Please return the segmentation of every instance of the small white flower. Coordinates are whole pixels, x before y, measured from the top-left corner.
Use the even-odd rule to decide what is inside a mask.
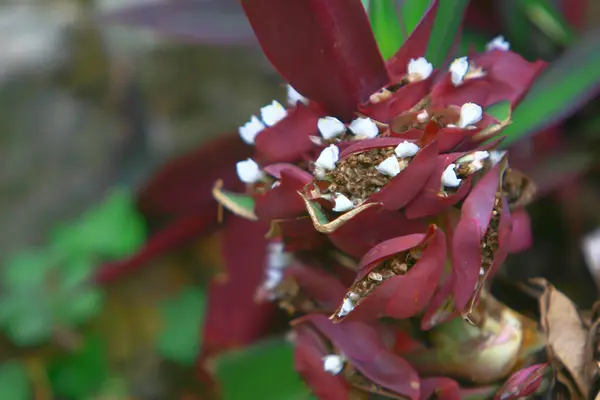
[[[283,279],[283,272],[282,270],[274,269],[268,269],[266,273],[266,278],[264,282],[263,283],[263,287],[267,290],[272,290],[278,286],[281,282]]]
[[[263,130],[266,128],[265,124],[259,119],[254,115],[253,115],[248,122],[247,122],[242,126],[238,129],[239,134],[242,139],[245,143],[250,145],[254,144],[256,136]]]
[[[259,181],[263,178],[264,174],[257,163],[253,160],[249,158],[248,160],[241,161],[236,164],[236,168],[237,174],[240,180],[246,183],[251,184],[255,183]]]
[[[336,145],[331,144],[321,152],[315,163],[315,168],[323,170],[331,170],[335,169],[335,165],[339,158],[339,149]]]
[[[459,120],[457,123],[458,127],[463,128],[467,127],[467,126],[475,124],[481,120],[483,111],[481,107],[474,103],[466,103],[461,107]]]
[[[495,165],[502,160],[502,159],[507,153],[507,151],[494,150],[490,152],[490,160],[493,166],[494,165]]]
[[[508,51],[510,48],[510,43],[502,36],[497,36],[491,41],[486,45],[486,51],[498,50],[503,51]]]
[[[433,71],[433,65],[427,61],[424,57],[421,57],[417,59],[410,59],[407,67],[407,71],[410,77],[411,76],[417,77],[417,80],[425,80],[430,76]]]
[[[343,302],[342,306],[338,314],[338,317],[342,317],[348,315],[355,307],[355,306],[352,300],[347,297],[346,297]]]
[[[274,100],[271,104],[261,108],[261,117],[264,123],[268,126],[273,126],[286,117],[287,113],[286,109],[278,102]]]
[[[267,248],[267,269],[283,269],[287,267],[291,263],[292,257],[290,253],[284,251],[284,244],[281,242],[270,242]]]
[[[456,164],[450,164],[444,171],[442,175],[442,184],[447,187],[457,187],[461,184],[461,179],[457,177],[456,173],[454,169],[456,166]]]
[[[411,157],[415,155],[419,151],[419,147],[415,144],[411,142],[405,141],[401,143],[395,148],[395,154],[400,158]]]
[[[345,360],[342,356],[333,354],[329,354],[322,358],[323,364],[323,370],[333,375],[337,375],[343,370],[344,366]]]
[[[346,125],[335,117],[331,117],[327,116],[329,117],[320,118],[317,125],[320,132],[324,139],[328,140],[341,135],[346,132]]]
[[[457,163],[460,164],[472,162],[477,161],[481,161],[487,159],[490,155],[490,153],[486,151],[475,151],[464,156],[457,160]]]
[[[358,118],[350,123],[349,128],[352,132],[354,134],[358,136],[362,136],[370,139],[376,137],[379,133],[377,125],[369,118]]]
[[[451,80],[454,86],[459,86],[463,82],[469,68],[468,57],[462,57],[454,60],[451,64],[449,69],[451,74]]]
[[[336,194],[334,207],[332,210],[336,212],[343,212],[351,210],[354,206],[354,205],[351,200],[346,197],[345,195],[341,194]]]
[[[377,171],[384,175],[391,176],[389,177],[394,177],[400,173],[401,167],[396,156],[392,155],[383,161],[376,167]]]
[[[298,103],[308,104],[308,99],[299,93],[295,88],[288,84],[287,87],[287,100],[289,105],[293,107],[294,106]]]
[[[423,123],[427,121],[429,117],[428,111],[424,110],[417,114],[416,118],[418,122]]]

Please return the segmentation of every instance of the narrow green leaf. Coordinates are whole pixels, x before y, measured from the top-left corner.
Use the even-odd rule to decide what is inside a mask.
[[[547,70],[534,86],[528,95],[512,114],[513,124],[506,129],[503,133],[506,138],[502,145],[505,146],[527,135],[540,131],[546,127],[563,119],[575,112],[591,95],[597,91],[600,84],[600,52],[598,48],[598,41],[600,37],[600,28],[591,32],[570,48],[558,59],[549,66]]]
[[[568,24],[554,6],[546,0],[525,0],[517,3],[532,23],[553,41],[565,46],[570,45],[575,38],[575,35]]]
[[[508,120],[511,116],[511,106],[509,101],[503,101],[494,104],[486,108],[484,112],[496,118],[500,122]]]
[[[11,361],[0,364],[0,388],[1,398],[4,400],[27,400],[32,398],[31,390],[26,368],[20,363],[16,361]]]
[[[162,312],[164,328],[159,336],[157,346],[159,352],[163,358],[187,366],[192,366],[196,359],[201,346],[201,340],[202,326],[204,319],[206,303],[205,292],[199,288],[191,287],[181,293],[177,297],[166,300],[162,306]]]
[[[406,33],[406,37],[408,37],[416,27],[421,20],[426,11],[431,4],[431,0],[404,0],[402,4],[401,11],[400,15],[401,15],[404,26]]]
[[[291,345],[283,340],[279,339],[264,342],[240,350],[227,353],[216,359],[216,376],[222,388],[224,400],[244,400],[257,396],[264,400],[304,400],[309,398],[309,391],[294,370],[293,349]]]
[[[480,52],[484,52],[486,45],[490,39],[485,36],[474,31],[468,30],[465,29],[462,34],[460,44],[460,49],[459,53],[464,55],[469,54],[470,49],[475,49],[475,51]]]
[[[452,46],[457,39],[460,29],[465,11],[470,0],[456,0],[454,1],[440,1],[433,28],[428,45],[426,58],[436,67],[441,67],[448,56]]]
[[[401,46],[406,38],[402,29],[396,9],[395,4],[395,0],[376,0],[369,3],[369,16],[372,28],[381,53],[384,59],[387,59],[394,55]]]

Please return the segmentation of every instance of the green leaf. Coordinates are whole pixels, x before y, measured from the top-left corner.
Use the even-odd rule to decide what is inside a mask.
[[[254,212],[255,204],[254,199],[250,196],[235,193],[223,190],[222,188],[223,182],[219,180],[214,185],[212,193],[214,198],[224,207],[236,215],[251,220],[257,220],[257,217]]]
[[[99,334],[89,334],[85,339],[83,346],[74,353],[60,357],[52,361],[48,367],[48,375],[55,395],[69,398],[80,399],[89,398],[97,393],[103,386],[108,376],[108,362],[106,358],[106,347]]]
[[[43,298],[34,294],[24,294],[14,295],[6,299],[10,307],[10,313],[3,322],[7,336],[18,346],[31,346],[41,344],[50,337],[53,326],[50,304]]]
[[[484,112],[496,118],[499,122],[506,121],[511,118],[511,106],[510,101],[503,101],[494,104],[486,108]]]
[[[2,268],[2,283],[9,292],[39,290],[43,286],[47,276],[48,271],[55,265],[55,260],[48,252],[30,250],[14,254],[6,263]]]
[[[96,255],[109,259],[117,259],[128,255],[137,250],[142,244],[145,239],[145,226],[142,216],[137,212],[134,200],[130,192],[116,187],[104,201],[95,208],[91,209],[78,220],[68,225],[56,228],[52,234],[52,248],[60,254],[68,258],[82,254],[88,256]]]
[[[387,59],[394,55],[401,46],[406,38],[401,26],[398,15],[396,11],[395,0],[377,0],[369,2],[369,16],[373,32],[377,41],[381,53],[384,59]]]
[[[70,294],[68,292],[66,297],[61,297],[61,302],[57,304],[56,315],[57,321],[71,325],[77,325],[86,322],[99,313],[102,307],[103,294],[98,288],[86,288],[78,292]]]
[[[1,398],[4,400],[28,400],[33,398],[26,369],[21,363],[15,361],[11,361],[0,364],[0,388]]]
[[[443,65],[447,58],[452,46],[457,38],[466,8],[470,0],[456,0],[454,1],[440,1],[429,43],[427,49],[426,57],[434,66],[439,68]]]
[[[568,24],[554,6],[550,4],[547,0],[523,0],[516,3],[523,11],[531,22],[547,36],[554,41],[564,46],[571,44],[575,38],[575,35]]]
[[[162,312],[164,328],[158,338],[157,348],[162,357],[166,359],[183,365],[192,366],[200,350],[201,344],[202,325],[204,320],[206,303],[205,292],[199,288],[191,287],[186,290],[181,292],[177,297],[165,301],[162,306]]]
[[[244,349],[227,353],[216,359],[216,376],[222,388],[224,400],[245,400],[249,398],[259,397],[263,400],[277,400],[284,399],[288,400],[303,399],[309,398],[309,391],[294,369],[293,354],[293,347],[282,339],[263,342]]]
[[[407,38],[411,34],[421,20],[431,3],[431,0],[405,0],[402,5],[400,14],[403,22]]]
[[[506,138],[502,145],[506,146],[525,136],[539,131],[565,118],[577,110],[587,99],[591,95],[598,90],[600,83],[600,54],[597,50],[597,45],[600,35],[600,30],[597,29],[587,35],[569,49],[558,59],[551,64],[543,75],[535,84],[527,96],[514,112],[512,117],[513,123],[503,133]]]
[[[465,29],[462,34],[460,44],[460,54],[469,54],[470,50],[473,49],[478,52],[484,52],[486,46],[490,39],[474,31],[469,30]]]

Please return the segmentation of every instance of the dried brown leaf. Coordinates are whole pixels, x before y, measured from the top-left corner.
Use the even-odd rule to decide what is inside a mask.
[[[540,298],[541,325],[548,337],[548,350],[552,364],[558,372],[557,380],[563,382],[564,376],[560,377],[562,368],[566,369],[572,378],[582,398],[586,398],[590,388],[590,382],[586,371],[589,355],[586,350],[587,346],[588,332],[576,307],[570,299],[545,280],[535,278],[534,283],[544,288],[544,292]]]

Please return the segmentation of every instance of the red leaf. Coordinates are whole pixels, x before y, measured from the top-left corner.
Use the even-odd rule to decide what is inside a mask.
[[[343,119],[350,119],[356,109],[356,104],[364,102],[375,92],[385,85],[388,81],[387,73],[372,32],[363,6],[359,0],[285,0],[241,0],[251,25],[266,56],[285,79],[303,95],[323,105],[330,113]]]
[[[211,212],[183,217],[175,221],[152,236],[137,253],[126,259],[106,264],[101,267],[96,273],[94,281],[99,284],[108,284],[117,280],[124,276],[133,273],[141,268],[150,261],[168,252],[173,251],[211,231],[217,224],[216,206],[214,212]]]
[[[517,399],[532,395],[538,390],[543,380],[548,364],[544,363],[542,364],[537,364],[518,371],[509,378],[496,394],[493,400],[506,400]]]
[[[366,209],[328,236],[336,247],[347,254],[359,259],[366,254],[369,250],[383,241],[397,237],[425,231],[427,227],[426,222],[417,220],[409,221],[401,212],[389,211],[384,209],[380,206],[376,206]]]
[[[461,211],[461,218],[470,219],[474,219],[481,229],[480,238],[482,238],[489,224],[500,182],[504,167],[501,161],[489,170],[486,174],[475,186],[464,202]]]
[[[266,225],[231,216],[223,232],[221,249],[227,276],[223,279],[215,280],[209,284],[207,312],[204,328],[204,352],[208,355],[225,349],[250,343],[267,333],[271,320],[276,309],[273,303],[257,304],[254,299],[255,292],[263,280],[264,269],[266,261],[266,253],[267,241],[264,237],[267,230]]]
[[[447,196],[440,195],[440,192],[442,175],[447,166],[466,153],[456,153],[441,155],[437,157],[437,164],[433,172],[430,176],[421,192],[406,206],[405,210],[406,216],[410,219],[418,218],[435,215],[440,213],[462,200],[470,190],[472,177],[470,176],[462,182],[456,192]]]
[[[390,99],[374,104],[369,102],[369,103],[359,106],[359,111],[369,117],[381,122],[388,124],[396,117],[409,110],[425,97],[428,93],[433,78],[431,77],[425,80],[409,84],[401,88],[393,93]]]
[[[196,213],[204,208],[217,207],[212,195],[212,188],[216,179],[223,179],[226,189],[231,190],[243,191],[244,186],[237,177],[235,165],[237,161],[244,159],[250,156],[252,150],[241,141],[238,136],[228,135],[202,146],[188,154],[169,162],[150,179],[138,196],[138,209],[148,217],[170,217]]]
[[[389,279],[378,285],[371,294],[358,303],[357,307],[343,320],[364,320],[387,316],[398,319],[408,318],[420,312],[427,304],[433,295],[441,277],[446,258],[446,244],[445,237],[442,231],[436,228],[428,239],[423,234],[417,235],[411,235],[386,241],[372,249],[361,261],[357,281],[365,277],[374,268],[386,259],[392,256],[422,244],[425,239],[428,245],[422,256],[412,268],[404,275],[399,275]]]
[[[328,243],[327,236],[315,230],[311,219],[307,217],[305,218],[291,219],[281,220],[277,221],[279,232],[282,239],[285,244],[286,251],[295,252],[306,250],[313,250],[322,246]]]
[[[443,284],[439,286],[437,291],[432,298],[424,313],[420,326],[421,330],[428,330],[440,324],[448,321],[459,314],[456,309],[452,295],[454,284],[453,275],[448,275]]]
[[[349,390],[349,386],[345,381],[341,375],[334,376],[324,371],[322,358],[328,354],[326,347],[318,333],[307,326],[298,326],[295,330],[297,335],[294,354],[294,365],[296,370],[318,398],[325,400],[343,400],[348,398]]]
[[[346,287],[333,275],[315,267],[311,267],[296,263],[289,266],[286,270],[285,274],[294,277],[301,289],[302,293],[318,303],[325,310],[333,312],[336,308],[340,299],[346,294]]]
[[[457,382],[451,379],[443,377],[435,377],[421,380],[421,400],[429,400],[433,399],[448,400],[461,400],[459,384]]]
[[[484,108],[492,103],[489,100],[493,88],[492,84],[483,78],[467,80],[457,87],[452,84],[450,77],[450,72],[445,77],[436,83],[433,88],[431,94],[431,102],[433,107],[446,107],[452,105],[461,106],[466,103],[470,102],[475,103]]]
[[[280,180],[279,185],[267,191],[266,193],[257,195],[254,212],[260,220],[267,221],[297,217],[306,213],[306,207],[304,202],[298,193],[305,185],[312,181],[312,175],[296,166],[289,164],[284,165],[278,164],[273,167],[264,169],[269,173],[273,172],[279,175]]]
[[[319,118],[324,115],[315,107],[309,106],[299,105],[295,108],[288,110],[288,115],[283,119],[273,126],[263,130],[255,139],[255,153],[254,158],[259,162],[263,164],[294,162],[298,161],[311,152],[315,146],[310,140],[309,136],[317,134],[317,123]]]
[[[481,245],[480,226],[476,220],[472,218],[461,218],[454,235],[452,243],[452,270],[454,285],[453,291],[456,307],[460,310],[464,309],[473,294],[480,275],[480,270],[482,261],[481,256]]]
[[[405,206],[420,192],[427,181],[436,164],[435,159],[438,154],[437,141],[428,144],[417,153],[406,168],[402,171],[378,192],[371,196],[368,201],[381,203],[386,209],[393,210],[397,210]]]
[[[509,249],[509,253],[518,253],[528,249],[532,244],[533,241],[531,229],[531,221],[529,215],[526,210],[522,209],[512,212],[512,225]]]
[[[381,333],[375,327],[359,322],[347,322],[339,324],[332,323],[326,316],[318,314],[312,314],[296,320],[295,324],[310,323],[321,333],[331,341],[357,370],[371,381],[389,390],[414,400],[419,399],[420,387],[418,375],[406,361],[392,353],[381,339]]]
[[[386,62],[386,64],[392,83],[401,80],[407,72],[407,66],[410,59],[415,58],[424,57],[426,53],[430,35],[433,27],[439,4],[439,0],[434,0],[432,4],[410,36],[394,56]]]
[[[547,63],[539,60],[533,63],[528,62],[519,55],[511,51],[492,50],[488,52],[480,53],[474,56],[472,60],[478,67],[482,67],[487,72],[487,76],[483,78],[491,85],[491,91],[485,104],[480,104],[483,108],[501,101],[509,100],[513,108],[517,106],[536,79],[543,71],[546,67]]]
[[[357,141],[346,148],[340,152],[339,157],[340,161],[345,159],[349,156],[355,153],[365,152],[365,151],[377,148],[389,147],[396,146],[406,140],[405,138],[391,137],[379,137],[372,139],[368,139]]]

